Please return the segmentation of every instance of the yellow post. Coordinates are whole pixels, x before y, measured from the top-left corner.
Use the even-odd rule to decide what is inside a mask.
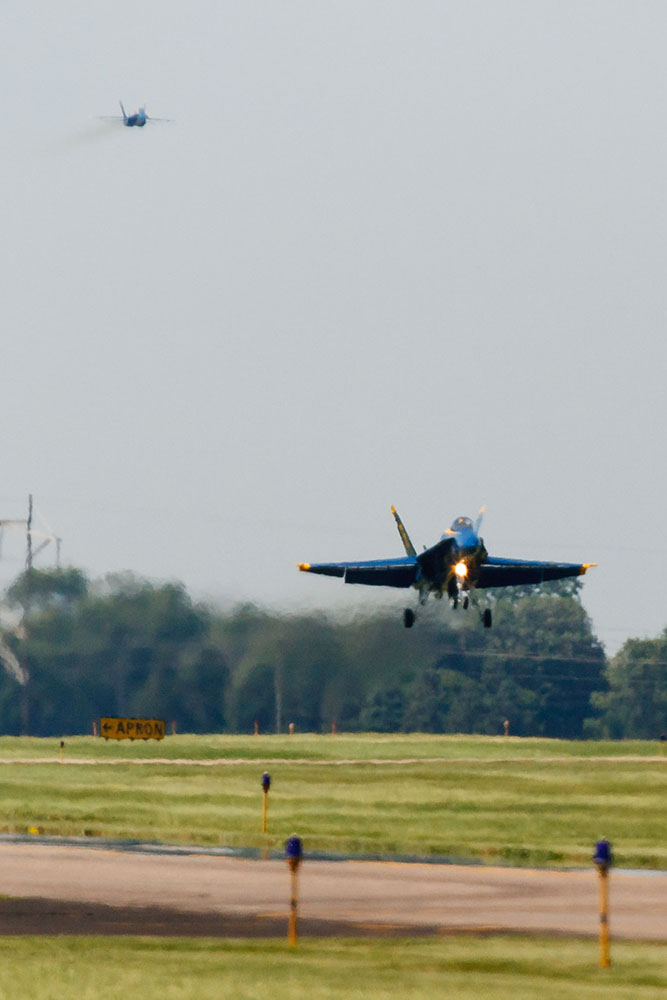
[[[264,772],[262,777],[263,799],[263,808],[262,831],[263,835],[267,830],[268,804],[268,795],[271,784],[271,778],[269,772]]]
[[[600,954],[599,963],[601,967],[610,967],[609,929],[609,919],[608,910],[609,894],[608,883],[609,871],[613,863],[613,854],[610,842],[602,837],[596,844],[593,860],[599,874],[599,910],[600,932]]]
[[[298,872],[299,860],[295,858],[290,858],[289,861],[291,881],[291,888],[290,909],[288,933],[288,942],[290,947],[296,946],[298,938],[297,931],[298,895]]]
[[[602,865],[598,865],[599,877],[599,905],[600,927],[600,958],[599,963],[601,967],[609,967],[611,963],[610,958],[609,935],[608,906],[608,869]]]
[[[303,855],[303,848],[301,840],[297,835],[292,835],[287,841],[285,847],[290,874],[291,885],[290,902],[290,910],[288,928],[288,943],[290,947],[296,946],[298,938],[297,931],[298,891],[298,871]]]

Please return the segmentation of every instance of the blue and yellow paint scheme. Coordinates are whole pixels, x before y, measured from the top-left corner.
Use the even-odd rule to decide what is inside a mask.
[[[297,564],[300,571],[341,578],[347,583],[418,589],[420,603],[424,604],[431,593],[437,598],[448,597],[453,607],[468,607],[470,600],[475,601],[475,591],[507,586],[537,585],[544,582],[583,575],[594,563],[575,564],[490,557],[479,534],[483,512],[482,508],[475,522],[469,517],[458,517],[433,546],[417,554],[397,510],[391,507],[406,553],[404,557],[367,561],[307,564]],[[411,628],[416,616],[412,608],[404,611],[404,625]],[[482,610],[482,620],[486,628],[491,626],[491,611],[488,607]]]
[[[130,127],[144,127],[148,121],[155,122],[168,122],[172,119],[155,118],[147,114],[145,106],[140,107],[136,112],[128,115],[125,110],[122,101],[118,100],[122,114],[119,116],[99,116],[100,119],[122,121],[125,126]]]

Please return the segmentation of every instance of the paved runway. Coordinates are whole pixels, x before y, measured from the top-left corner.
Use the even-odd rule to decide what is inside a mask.
[[[249,860],[201,855],[166,855],[31,843],[0,845],[0,894],[13,898],[0,905],[0,933],[42,932],[111,933],[192,933],[234,935],[283,933],[289,898],[289,877],[286,862]],[[305,933],[366,933],[529,932],[564,933],[595,936],[598,932],[596,871],[572,872],[446,865],[314,861],[304,860],[299,877],[300,912]],[[667,874],[613,871],[610,878],[611,936],[667,941]],[[39,921],[39,913],[49,916],[44,928]],[[95,912],[107,915],[96,924]]]

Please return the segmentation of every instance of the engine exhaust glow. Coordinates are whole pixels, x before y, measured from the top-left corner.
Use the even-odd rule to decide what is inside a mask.
[[[454,567],[454,571],[456,575],[459,579],[464,579],[468,574],[468,569],[467,564],[463,561],[459,561]]]

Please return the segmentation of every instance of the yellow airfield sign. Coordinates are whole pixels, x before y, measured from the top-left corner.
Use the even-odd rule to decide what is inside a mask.
[[[165,720],[107,717],[101,717],[100,722],[100,735],[106,739],[114,739],[118,740],[127,739],[141,739],[145,740],[150,739],[162,740],[165,735]]]

